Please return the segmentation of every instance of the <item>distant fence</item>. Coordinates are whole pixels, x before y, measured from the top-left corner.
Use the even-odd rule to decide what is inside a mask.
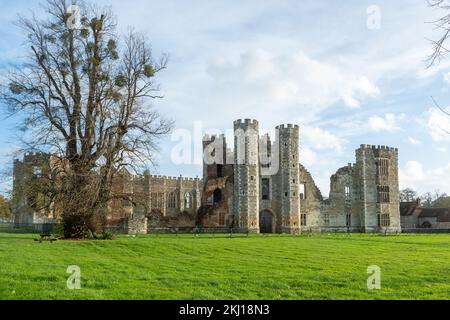
[[[159,227],[148,227],[148,234],[152,234],[156,235],[163,234],[173,234],[171,235],[188,234],[199,235],[203,234],[216,235],[214,234],[221,235],[228,235],[233,236],[234,234],[239,235],[249,235],[248,229],[238,228],[214,227],[165,227],[167,228]]]
[[[54,233],[56,224],[54,223],[26,223],[0,222],[0,233],[39,233],[52,234]]]

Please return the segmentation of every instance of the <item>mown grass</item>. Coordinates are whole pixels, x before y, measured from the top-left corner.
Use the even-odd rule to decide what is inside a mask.
[[[175,236],[141,236],[133,238],[123,236],[113,241],[60,241],[53,243],[38,243],[33,241],[33,235],[0,234],[0,299],[450,299],[450,235],[399,235],[395,236],[344,234],[326,234],[295,236],[256,236],[231,238],[203,235],[196,237],[191,235]],[[368,290],[366,283],[368,276],[366,272],[369,265],[378,265],[382,271],[382,290]],[[66,281],[69,276],[66,272],[68,265],[78,265],[81,269],[81,290],[67,290]]]

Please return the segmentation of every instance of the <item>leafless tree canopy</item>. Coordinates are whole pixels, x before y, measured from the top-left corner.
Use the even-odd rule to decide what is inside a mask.
[[[62,209],[63,214],[75,214],[74,224],[80,216],[92,215],[96,206],[104,206],[111,194],[111,182],[114,176],[121,168],[151,163],[157,147],[157,139],[171,131],[172,123],[164,119],[149,104],[152,99],[161,98],[160,89],[155,80],[157,74],[166,68],[168,56],[164,55],[158,60],[154,60],[150,46],[144,36],[132,30],[122,37],[116,32],[116,21],[110,9],[96,7],[87,3],[78,3],[81,9],[80,25],[74,29],[70,23],[74,17],[68,10],[67,0],[48,0],[45,7],[48,19],[43,21],[35,17],[30,18],[20,17],[18,24],[27,35],[27,47],[29,54],[26,64],[21,68],[11,71],[1,88],[1,98],[11,114],[21,113],[25,118],[23,126],[26,145],[56,154],[62,159],[64,175],[70,182],[60,183],[73,198],[77,190],[83,190],[76,204]],[[84,209],[77,208],[88,193],[91,203]],[[90,185],[95,171],[96,188]]]
[[[445,14],[437,20],[432,22],[434,24],[440,35],[438,40],[431,40],[433,47],[433,51],[428,60],[429,64],[428,67],[439,64],[441,60],[449,51],[446,46],[447,41],[450,36],[450,2],[447,0],[427,0],[430,7],[442,10]],[[436,102],[434,98],[432,98],[434,105],[439,108],[441,112],[450,117],[450,113]],[[450,133],[443,129],[442,130]]]
[[[429,66],[433,65],[440,62],[441,60],[449,51],[446,47],[446,43],[450,35],[450,3],[446,0],[427,0],[430,7],[438,9],[442,9],[443,12],[447,12],[442,17],[437,20],[432,22],[440,34],[438,40],[431,40],[433,47],[433,52],[429,58]]]

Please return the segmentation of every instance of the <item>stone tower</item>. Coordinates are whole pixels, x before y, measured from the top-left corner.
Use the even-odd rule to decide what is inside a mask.
[[[250,233],[259,233],[259,187],[260,177],[259,154],[259,123],[255,120],[246,119],[234,121],[235,150],[234,159],[234,192],[233,203],[235,219],[238,223],[239,228],[247,229]]]
[[[363,232],[401,232],[399,205],[399,189],[398,166],[398,149],[382,146],[361,145],[361,147],[356,151],[355,182],[359,195],[357,196],[360,215],[361,227]]]
[[[300,173],[299,168],[299,127],[296,125],[289,124],[279,126],[276,128],[278,132],[279,140],[280,166],[278,175],[280,198],[280,207],[282,222],[281,229],[283,233],[289,233],[294,234],[299,233],[301,228],[300,221],[300,206],[299,183],[299,177]]]

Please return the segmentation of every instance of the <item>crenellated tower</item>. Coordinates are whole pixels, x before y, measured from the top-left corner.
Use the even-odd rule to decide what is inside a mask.
[[[356,177],[355,181],[357,190],[359,190],[359,195],[358,197],[361,226],[363,232],[377,232],[381,231],[392,232],[401,232],[399,205],[399,189],[398,166],[398,149],[384,146],[362,145],[356,152]]]
[[[299,174],[300,176],[299,165],[299,126],[297,125],[287,124],[289,125],[282,125],[277,127],[279,143],[280,165],[278,177],[280,188],[280,208],[282,221],[281,224],[281,229],[283,233],[289,233],[293,234],[300,233],[301,229],[300,216]]]
[[[234,157],[234,196],[233,200],[234,214],[239,227],[245,229],[253,233],[259,233],[259,189],[260,177],[259,154],[259,123],[255,120],[246,119],[234,121],[235,150]]]

